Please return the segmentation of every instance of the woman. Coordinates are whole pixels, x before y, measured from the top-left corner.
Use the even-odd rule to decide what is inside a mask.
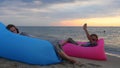
[[[69,61],[76,64],[79,64],[79,62],[74,59],[66,54],[62,49],[61,44],[60,46],[57,42],[59,41],[51,41],[51,42],[53,45],[55,49],[55,50],[57,53],[61,58]],[[12,32],[14,33],[23,35],[28,36],[27,34],[21,34],[16,26],[15,26],[11,24],[9,24],[6,28]]]
[[[19,31],[17,27],[11,24],[9,24],[9,26],[8,24],[6,28],[12,32],[15,33],[19,34]]]
[[[31,35],[24,32],[20,32],[16,26],[12,24],[9,24],[9,26],[8,24],[6,28],[12,32],[18,34],[31,37],[35,37]]]

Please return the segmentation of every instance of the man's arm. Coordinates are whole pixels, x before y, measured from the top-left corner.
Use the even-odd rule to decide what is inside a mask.
[[[92,40],[89,33],[87,29],[87,24],[85,24],[84,23],[83,28],[89,41],[92,42]]]

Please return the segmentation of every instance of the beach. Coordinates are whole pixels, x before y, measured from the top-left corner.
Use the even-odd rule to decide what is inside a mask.
[[[92,65],[93,65],[93,68],[95,67],[95,68],[120,68],[120,57],[117,56],[114,56],[114,55],[109,55],[109,54],[107,54],[107,60],[106,61],[96,61],[96,60],[80,59],[81,61],[86,64],[86,66],[87,66],[87,64],[90,64],[91,66],[90,68],[92,68]],[[87,67],[86,67],[87,68]],[[89,68],[89,67],[88,68]]]
[[[120,42],[119,37],[120,39],[119,32],[120,34],[119,28],[105,27],[104,28],[98,27],[94,28],[96,27],[93,27],[89,28],[91,32],[92,33],[96,33],[96,31],[99,37],[100,38],[104,38],[105,44],[105,50],[107,57],[107,61],[92,60],[80,58],[74,58],[79,61],[84,65],[79,66],[81,65],[72,64],[66,61],[62,63],[58,64],[56,64],[45,66],[35,65],[31,65],[23,63],[12,61],[3,59],[1,60],[8,61],[4,63],[4,66],[8,66],[6,67],[2,67],[0,66],[2,68],[120,68],[120,45],[119,47]],[[86,35],[84,34],[84,30],[83,32],[81,27],[81,29],[78,27],[63,27],[65,28],[61,27],[31,27],[33,28],[29,27],[21,27],[21,30],[24,32],[26,32],[33,35],[34,36],[36,36],[41,39],[45,39],[50,40],[48,39],[52,40],[65,39],[69,37],[71,37],[76,40],[81,41],[87,41]],[[102,30],[104,30],[105,28],[107,33],[102,33],[101,29]]]
[[[120,9],[119,4],[120,6],[120,0],[0,0],[0,49],[0,68],[120,68],[120,12],[119,14]],[[71,43],[76,45],[69,45],[69,44],[66,46],[67,43]],[[74,59],[81,63],[77,64],[74,60]],[[103,60],[107,57],[107,60]],[[86,58],[92,58],[90,59],[84,59]],[[92,60],[94,59],[99,59],[97,60]],[[67,60],[62,60],[62,59],[66,59]],[[79,58],[82,57],[84,58]]]
[[[82,65],[79,65],[73,64],[67,61],[57,64],[48,65],[44,66],[36,65],[32,65],[25,63],[15,61],[7,59],[1,58],[0,59],[0,68],[120,68],[120,57],[115,56],[111,55],[108,55],[107,53],[107,61],[92,60],[88,59],[78,58],[73,57],[78,61],[80,61]]]
[[[116,55],[120,55],[120,48],[119,43],[120,45],[119,39],[120,37],[117,35],[119,35],[119,31],[118,33],[115,33],[113,32],[117,32],[113,30],[119,30],[115,28],[113,29],[114,28],[109,29],[111,28],[105,28],[108,29],[109,33],[108,35],[108,33],[104,34],[99,31],[96,30],[100,30],[103,28],[90,28],[93,30],[93,34],[95,32],[97,32],[100,38],[104,38],[105,42],[105,52],[110,52],[112,54],[109,54],[107,53],[107,61],[92,60],[88,59],[78,58],[73,57],[78,61],[80,61],[82,65],[79,65],[73,64],[67,61],[57,64],[47,65],[46,66],[34,65],[29,64],[16,61],[3,58],[0,58],[0,68],[120,68],[120,57]],[[26,27],[20,30],[24,31],[22,32],[27,32],[28,34],[32,34],[33,36],[37,36],[37,38],[51,40],[65,39],[69,37],[71,37],[76,40],[81,41],[87,41],[86,36],[85,37],[83,30],[79,31],[79,28],[75,27],[70,29],[71,28],[52,27],[39,27],[35,28],[37,27],[31,28]],[[113,54],[114,52],[115,54],[114,56]],[[112,29],[113,31],[111,31]]]

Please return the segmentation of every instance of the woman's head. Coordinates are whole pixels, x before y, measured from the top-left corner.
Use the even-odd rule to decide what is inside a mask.
[[[98,36],[96,34],[92,34],[90,35],[93,41],[98,41]]]
[[[17,27],[11,24],[9,24],[9,26],[8,24],[6,28],[12,32],[15,33],[19,33],[19,31]]]

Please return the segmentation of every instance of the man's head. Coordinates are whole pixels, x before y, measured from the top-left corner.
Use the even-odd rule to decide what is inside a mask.
[[[92,34],[90,35],[93,41],[98,41],[98,36],[96,34]]]

